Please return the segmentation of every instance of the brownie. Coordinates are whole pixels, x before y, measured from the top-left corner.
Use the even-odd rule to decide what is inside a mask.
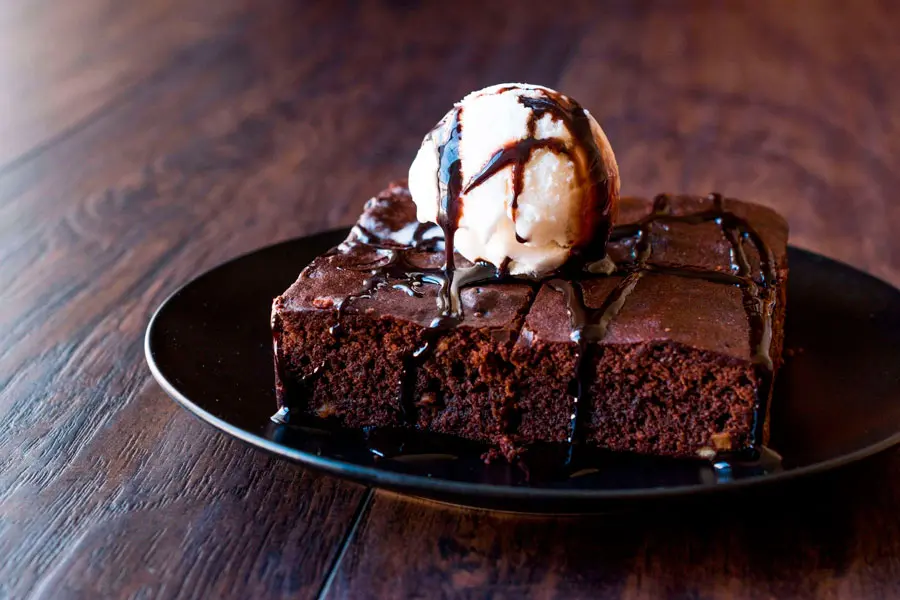
[[[661,195],[654,200],[622,198],[605,260],[569,268],[553,277],[534,280],[495,276],[459,288],[460,309],[452,320],[446,319],[447,278],[440,275],[445,258],[441,228],[415,221],[415,208],[404,182],[398,182],[369,201],[346,242],[314,260],[287,291],[273,302],[272,325],[275,344],[276,390],[282,421],[310,414],[351,428],[410,427],[488,442],[510,457],[534,442],[561,442],[658,455],[705,458],[755,447],[766,442],[771,385],[781,361],[787,268],[787,224],[769,208],[714,195],[707,197]],[[457,253],[456,266],[477,270]]]

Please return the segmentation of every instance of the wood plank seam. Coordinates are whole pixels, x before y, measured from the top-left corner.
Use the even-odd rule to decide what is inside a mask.
[[[342,540],[337,553],[329,568],[323,584],[316,597],[320,600],[326,597],[336,576],[338,570],[349,547],[355,536],[356,532],[371,506],[374,495],[374,489],[369,487],[360,502],[344,537]]]

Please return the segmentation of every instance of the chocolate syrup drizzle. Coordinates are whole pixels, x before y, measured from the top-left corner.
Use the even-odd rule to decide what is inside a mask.
[[[563,95],[545,90],[538,90],[544,95],[537,97],[518,96],[518,102],[530,110],[526,126],[526,138],[508,144],[494,153],[480,171],[472,176],[462,193],[468,193],[510,165],[514,192],[509,207],[510,219],[516,224],[519,198],[524,187],[524,170],[536,150],[546,149],[554,153],[572,157],[572,150],[562,140],[555,138],[535,138],[538,120],[549,114],[552,119],[561,121],[574,138],[575,142],[587,155],[588,173],[579,173],[580,180],[588,187],[588,196],[593,200],[587,205],[597,208],[595,224],[600,229],[592,239],[607,240],[609,235],[609,218],[612,205],[605,185],[607,180],[602,156],[593,134],[587,113],[577,102]],[[516,238],[519,243],[529,242],[516,232]],[[577,167],[579,163],[572,161]]]
[[[442,284],[444,279],[426,269],[418,269],[410,260],[409,251],[434,252],[435,239],[424,240],[423,236],[432,226],[428,224],[420,224],[414,232],[411,245],[405,246],[392,243],[385,243],[371,232],[359,225],[354,226],[357,241],[375,250],[378,256],[373,262],[348,268],[352,271],[370,271],[370,277],[364,280],[362,288],[359,292],[344,298],[335,306],[340,313],[348,302],[362,298],[371,298],[374,291],[387,285],[405,292],[411,296],[423,296],[419,288],[426,283]]]
[[[511,202],[509,207],[510,217],[515,226],[517,219],[519,197],[524,187],[524,167],[530,160],[534,150],[545,148],[559,154],[569,155],[569,150],[562,141],[554,138],[542,139],[533,138],[536,126],[535,113],[531,113],[527,125],[528,137],[513,144],[508,145],[494,154],[480,172],[475,175],[463,191],[467,193],[480,185],[501,170],[511,165],[512,169],[513,192]],[[516,231],[515,236],[518,243],[527,243],[529,240],[521,236]]]
[[[441,269],[414,267],[406,254],[413,250],[434,251],[436,247],[423,237],[431,225],[418,226],[410,246],[385,243],[357,224],[356,240],[374,249],[383,257],[375,262],[353,268],[372,272],[360,292],[346,297],[336,308],[339,313],[354,299],[371,298],[374,290],[388,285],[418,297],[424,284],[439,284],[437,314],[427,330],[423,343],[404,359],[399,400],[408,424],[415,425],[414,395],[418,370],[442,332],[457,326],[463,317],[460,293],[465,287],[486,282],[530,282],[534,288],[533,300],[541,283],[563,294],[571,324],[571,339],[577,346],[576,376],[570,384],[571,414],[567,439],[571,449],[583,436],[583,420],[589,400],[591,349],[597,347],[645,273],[662,273],[740,287],[750,327],[754,362],[759,378],[756,415],[769,395],[773,367],[770,351],[772,336],[772,316],[776,300],[774,261],[771,251],[747,221],[726,210],[720,194],[710,194],[711,208],[693,214],[671,216],[668,195],[656,196],[651,214],[636,223],[610,227],[612,204],[608,195],[603,160],[593,136],[588,115],[577,103],[561,95],[542,90],[543,97],[518,97],[521,103],[532,110],[528,125],[528,136],[497,151],[482,169],[464,186],[458,146],[463,132],[461,106],[457,106],[430,134],[443,136],[438,143],[439,166],[437,180],[440,197],[437,223],[443,231],[445,259]],[[536,121],[547,114],[562,121],[589,160],[586,179],[599,214],[595,227],[594,247],[601,252],[601,256],[582,255],[577,263],[566,266],[575,282],[558,273],[542,278],[510,278],[508,271],[509,258],[498,268],[484,262],[457,269],[454,258],[454,241],[462,211],[460,196],[472,190],[503,169],[512,166],[513,198],[510,209],[514,221],[523,182],[523,172],[534,151],[541,148],[571,156],[571,150],[558,139],[535,139]],[[715,221],[731,246],[731,273],[681,266],[652,264],[651,230],[654,223],[702,224]],[[598,309],[586,307],[581,280],[616,275],[622,278]],[[614,264],[605,254],[606,240],[617,241],[634,237],[633,261]],[[756,248],[760,263],[759,282],[754,280],[743,242],[748,241]],[[761,444],[762,428],[759,422],[754,423],[754,445]]]
[[[721,194],[713,193],[708,196],[713,208],[688,215],[676,216],[669,214],[669,197],[663,193],[654,199],[653,212],[635,224],[618,226],[612,231],[611,240],[616,241],[635,236],[634,262],[616,266],[612,273],[623,277],[598,310],[585,307],[581,282],[552,279],[547,282],[549,286],[563,294],[571,324],[571,338],[579,347],[576,383],[568,442],[573,444],[583,431],[578,416],[583,413],[588,396],[586,387],[590,379],[586,366],[591,362],[587,357],[591,347],[589,343],[603,340],[610,325],[644,274],[652,272],[705,280],[714,283],[737,286],[742,290],[744,307],[750,324],[752,356],[759,380],[753,435],[755,446],[762,443],[762,429],[758,420],[760,409],[768,397],[772,379],[773,364],[770,354],[772,334],[772,316],[776,300],[773,284],[775,280],[774,261],[771,251],[747,221],[724,209],[724,202]],[[694,224],[716,222],[731,245],[731,274],[687,266],[670,266],[651,263],[651,227],[656,222]],[[744,246],[745,238],[758,250],[761,282],[754,281]]]

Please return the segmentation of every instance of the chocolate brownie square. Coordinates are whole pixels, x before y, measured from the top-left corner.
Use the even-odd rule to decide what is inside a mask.
[[[409,192],[401,181],[371,199],[345,243],[314,260],[273,306],[277,397],[282,419],[311,414],[352,428],[399,427],[444,433],[498,445],[508,457],[535,442],[561,442],[665,456],[702,457],[753,448],[765,442],[772,382],[781,362],[787,269],[785,220],[766,207],[716,196],[660,196],[653,200],[622,198],[606,259],[539,280],[500,277],[479,279],[457,288],[460,307],[447,319],[447,290],[451,281],[441,274],[445,259],[441,229],[417,222]],[[477,270],[458,254],[454,262],[462,269]]]

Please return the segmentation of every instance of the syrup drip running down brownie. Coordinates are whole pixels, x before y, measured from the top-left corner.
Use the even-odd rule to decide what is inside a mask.
[[[659,195],[654,201],[617,198],[616,169],[600,168],[612,159],[598,146],[588,113],[569,98],[538,88],[536,98],[516,97],[530,112],[524,137],[500,148],[464,183],[460,153],[462,103],[432,131],[436,158],[437,224],[417,222],[417,208],[404,181],[393,185],[370,201],[345,243],[313,261],[273,307],[278,420],[289,422],[307,416],[329,419],[351,428],[410,427],[487,442],[511,459],[533,442],[554,442],[670,456],[711,458],[717,454],[755,448],[765,442],[772,383],[780,362],[785,301],[787,225],[771,209],[714,195],[704,197]],[[473,263],[455,251],[454,240],[473,191],[506,168],[512,197],[507,200],[515,245],[529,243],[516,227],[517,206],[527,175],[524,171],[538,150],[572,157],[579,150],[587,157],[580,175],[590,211],[581,209],[577,217],[586,234],[562,264],[544,272],[521,272],[530,255]],[[536,121],[547,113],[571,133],[571,142],[536,138]],[[618,210],[617,226],[609,225]]]

